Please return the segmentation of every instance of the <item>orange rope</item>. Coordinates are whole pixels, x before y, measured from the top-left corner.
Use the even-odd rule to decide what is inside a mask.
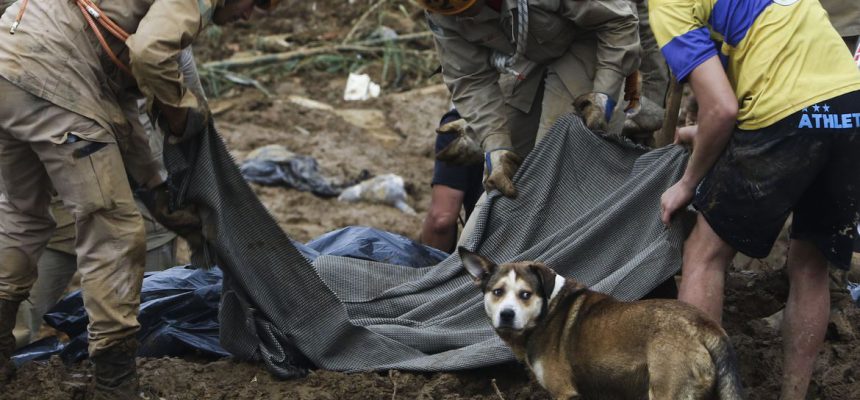
[[[118,68],[129,75],[133,75],[130,70],[116,55],[110,48],[100,30],[93,19],[85,4],[86,0],[77,0],[77,4],[83,14],[84,17],[93,31],[101,45],[110,59],[116,64]],[[96,7],[92,5],[92,9],[96,12],[99,17],[98,19],[102,21],[102,17],[105,17],[103,13]],[[119,39],[125,41],[118,34],[111,29],[106,27],[106,29]],[[123,31],[125,34],[126,39],[129,35]],[[104,26],[104,22],[99,22]]]
[[[87,6],[91,8],[97,12],[100,16],[98,19],[101,25],[111,32],[117,38],[124,42],[130,35],[126,32],[113,21],[104,13],[100,9],[97,5],[90,0],[79,0],[77,1],[82,2]]]
[[[14,35],[17,28],[23,16],[29,1],[30,0],[22,0],[20,8],[15,20],[12,25],[10,29],[10,34]]]

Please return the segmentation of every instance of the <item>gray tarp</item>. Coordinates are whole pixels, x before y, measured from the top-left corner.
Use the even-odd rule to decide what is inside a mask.
[[[218,262],[225,275],[221,314],[221,340],[225,348],[240,359],[262,360],[275,375],[289,378],[302,372],[295,366],[302,354],[319,368],[341,371],[395,369],[438,371],[480,367],[512,361],[513,355],[495,335],[484,313],[480,293],[463,271],[456,254],[433,267],[419,269],[323,255],[312,266],[296,250],[247,185],[213,128],[196,143],[167,149],[167,162],[180,188],[184,188],[186,201],[198,204],[204,216],[209,257]],[[659,221],[659,195],[681,176],[686,160],[685,149],[673,146],[648,152],[629,144],[599,137],[585,128],[577,117],[562,118],[522,165],[515,179],[520,195],[512,200],[493,192],[478,216],[476,232],[466,245],[498,262],[534,259],[543,261],[560,273],[626,300],[644,295],[680,269],[683,231],[678,221],[667,231]],[[182,156],[190,149],[200,150],[197,155]]]

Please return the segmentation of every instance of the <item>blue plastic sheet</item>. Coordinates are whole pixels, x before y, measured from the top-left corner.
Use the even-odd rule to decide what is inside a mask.
[[[307,246],[323,255],[333,255],[367,260],[405,266],[420,267],[432,266],[447,258],[448,254],[434,248],[420,244],[400,235],[395,234],[368,227],[349,227],[327,233],[307,243]]]
[[[223,277],[221,269],[201,270],[184,267],[175,267],[164,271],[147,274],[143,282],[141,297],[141,309],[138,319],[141,325],[138,337],[141,344],[138,355],[143,357],[182,356],[191,354],[214,358],[230,356],[219,344],[219,328],[218,313]],[[448,254],[399,235],[366,227],[347,227],[321,236],[305,244],[296,243],[297,248],[311,261],[322,255],[333,255],[417,267],[431,266],[446,258]],[[88,321],[80,291],[76,291],[65,297],[43,317],[48,325],[68,335],[70,342],[63,344],[54,337],[42,339],[18,350],[13,358],[18,365],[31,360],[43,360],[57,354],[67,363],[77,362],[87,358],[87,328]]]

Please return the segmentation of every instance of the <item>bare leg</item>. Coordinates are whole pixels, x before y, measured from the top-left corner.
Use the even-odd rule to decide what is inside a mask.
[[[422,226],[421,238],[421,242],[427,245],[449,253],[453,251],[456,243],[457,235],[457,221],[464,198],[464,192],[444,185],[436,184],[432,189],[430,208]]]
[[[791,239],[788,258],[788,269],[790,289],[783,320],[784,370],[781,400],[804,399],[807,391],[815,360],[822,346],[829,318],[830,306],[829,278],[826,260],[817,248],[809,242]]]
[[[714,320],[720,322],[722,314],[725,276],[727,268],[736,252],[733,248],[722,240],[712,229],[704,217],[699,213],[694,229],[685,243],[683,259],[682,278],[678,296],[680,300],[695,306],[704,312]]]

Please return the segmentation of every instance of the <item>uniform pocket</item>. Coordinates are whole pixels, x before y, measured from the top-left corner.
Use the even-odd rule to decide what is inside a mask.
[[[99,210],[115,208],[118,201],[131,201],[131,194],[121,156],[116,143],[104,143],[78,140],[73,142],[54,146],[60,154],[61,165],[47,166],[50,171],[50,175],[55,187],[64,203],[76,216],[86,215]],[[77,136],[73,131],[69,134]]]

